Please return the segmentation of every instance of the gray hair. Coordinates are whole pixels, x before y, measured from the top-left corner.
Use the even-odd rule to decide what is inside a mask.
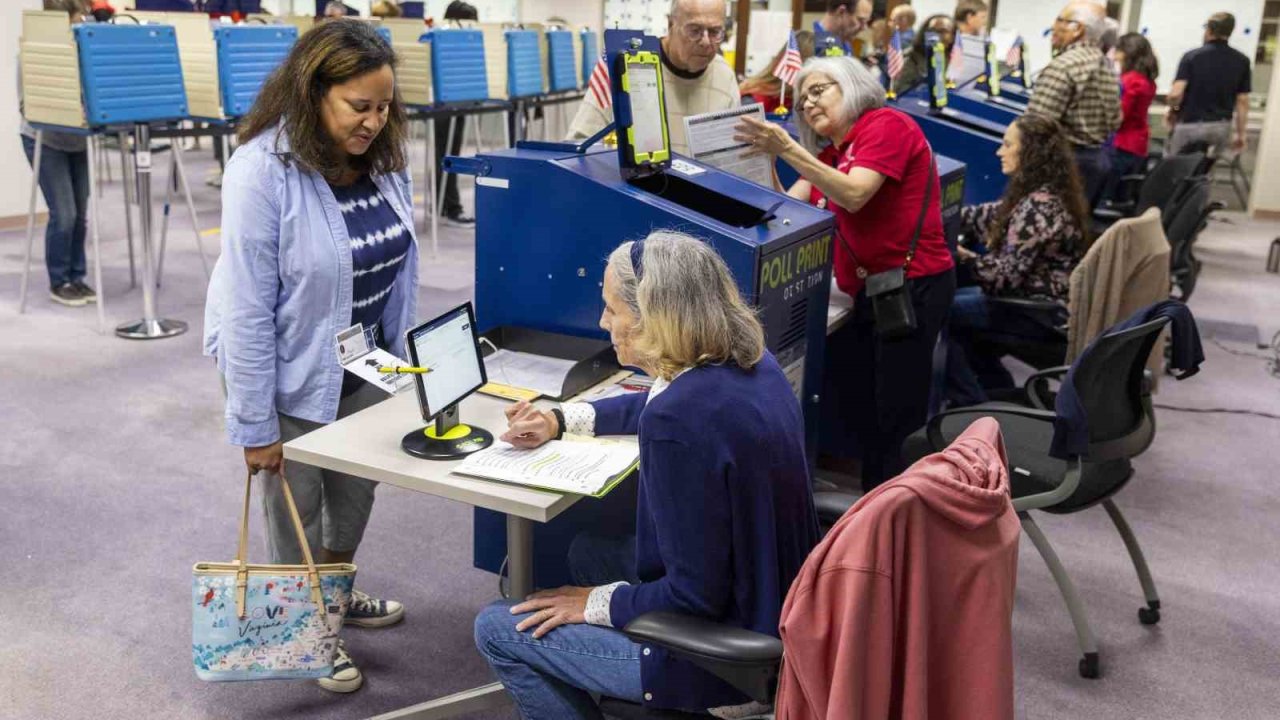
[[[726,264],[713,248],[697,238],[673,230],[655,230],[645,238],[641,256],[642,276],[638,281],[631,257],[633,242],[623,243],[609,255],[606,271],[614,272],[620,298],[637,318],[635,348],[659,376],[670,379],[683,368],[704,364],[732,362],[745,369],[753,368],[763,356],[765,349],[763,329],[753,310],[746,305]]]
[[[1100,46],[1107,28],[1105,11],[1099,12],[1100,6],[1093,3],[1077,2],[1072,19],[1080,24],[1084,31],[1084,41]]]
[[[842,95],[839,117],[834,119],[840,124],[855,122],[864,112],[885,106],[885,90],[878,80],[857,60],[845,56],[823,57],[814,56],[807,61],[795,79],[793,86],[794,97],[798,98],[806,78],[813,73],[820,73],[829,77],[839,86]],[[816,153],[822,140],[808,124],[801,109],[801,104],[798,100],[792,104],[796,107],[801,144],[811,152]]]
[[[1104,55],[1116,46],[1120,33],[1120,25],[1118,21],[1112,18],[1108,17],[1103,21],[1104,29],[1098,41],[1099,47]]]

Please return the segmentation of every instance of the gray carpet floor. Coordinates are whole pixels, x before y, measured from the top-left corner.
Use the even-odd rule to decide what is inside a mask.
[[[471,512],[462,505],[384,486],[358,559],[362,588],[406,603],[406,622],[390,629],[347,632],[349,646],[367,676],[365,688],[350,696],[331,695],[310,682],[206,684],[196,680],[190,665],[189,585],[191,563],[232,557],[243,475],[240,454],[224,442],[217,371],[199,352],[205,282],[184,213],[176,211],[160,304],[163,315],[191,322],[192,331],[175,339],[134,343],[98,333],[93,309],[67,309],[49,302],[39,261],[27,314],[16,313],[24,233],[0,232],[0,547],[6,565],[0,598],[0,718],[361,718],[492,681],[471,640],[472,617],[496,592],[496,577],[471,568]],[[1165,607],[1161,625],[1147,628],[1136,621],[1141,592],[1123,547],[1101,509],[1041,521],[1086,599],[1103,652],[1104,678],[1090,682],[1077,676],[1074,634],[1055,584],[1029,542],[1023,540],[1015,619],[1017,710],[1023,718],[1271,718],[1280,714],[1280,576],[1280,490],[1275,471],[1280,422],[1259,417],[1160,410],[1156,444],[1136,462],[1137,477],[1118,499],[1147,552]],[[1261,272],[1267,244],[1280,227],[1232,215],[1210,227],[1199,245],[1205,268],[1192,307],[1219,337],[1206,340],[1207,364],[1196,379],[1162,384],[1158,402],[1185,407],[1223,407],[1280,413],[1280,382],[1232,324],[1254,326],[1265,342],[1280,328],[1280,277]],[[424,317],[470,297],[474,247],[469,231],[442,231],[438,257],[424,251],[421,313]],[[103,292],[111,326],[140,316],[140,292],[129,288],[119,181],[105,187]],[[218,191],[198,183],[210,164],[205,151],[191,169],[202,230],[218,223]],[[511,718],[515,713],[500,710],[484,717]],[[216,253],[216,233],[203,240]]]

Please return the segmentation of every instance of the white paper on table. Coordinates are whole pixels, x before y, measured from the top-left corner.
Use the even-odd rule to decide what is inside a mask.
[[[503,481],[532,487],[594,496],[607,486],[609,482],[636,464],[639,449],[633,444],[561,441],[552,441],[534,449],[521,449],[504,442],[496,442],[490,447],[467,456],[460,466],[453,471],[458,474]]]
[[[759,102],[738,107],[684,118],[686,134],[690,157],[700,162],[739,176],[769,188],[773,188],[772,159],[767,154],[748,155],[752,145],[734,140],[735,127],[743,116],[751,116],[764,121],[763,107]]]
[[[576,361],[502,349],[498,351],[484,358],[488,380],[509,386],[536,391],[547,397],[559,397],[564,387],[564,381]]]
[[[379,373],[378,366],[408,366],[407,362],[380,348],[373,345],[372,333],[365,330],[361,324],[357,323],[336,335],[336,349],[339,361],[343,368],[383,391],[393,395],[413,383],[412,375],[400,373]]]

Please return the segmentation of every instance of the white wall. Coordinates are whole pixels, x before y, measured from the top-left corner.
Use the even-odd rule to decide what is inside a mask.
[[[1269,102],[1265,116],[1261,137],[1254,164],[1255,170],[1250,201],[1250,210],[1254,212],[1263,211],[1270,213],[1280,213],[1280,161],[1280,119],[1280,102]],[[1280,98],[1280,72],[1272,72],[1270,80],[1268,98]],[[1264,90],[1255,84],[1254,93]]]
[[[0,109],[0,160],[0,168],[7,169],[6,175],[9,179],[3,183],[4,191],[0,193],[0,218],[26,216],[32,177],[20,138],[21,119],[18,107],[17,81],[19,44],[23,9],[41,9],[41,0],[9,0],[0,3]],[[39,198],[40,210],[44,210],[43,200]]]
[[[603,30],[603,0],[519,0],[519,18],[521,22],[541,23],[552,17],[564,18],[573,28],[585,26],[599,32]]]

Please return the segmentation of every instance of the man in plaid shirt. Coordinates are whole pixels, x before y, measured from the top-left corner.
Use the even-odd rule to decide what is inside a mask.
[[[1090,206],[1095,205],[1110,169],[1110,159],[1103,145],[1119,127],[1121,119],[1118,76],[1097,45],[1105,29],[1105,9],[1091,2],[1074,2],[1067,5],[1054,21],[1051,42],[1057,54],[1036,80],[1028,111],[1060,121],[1075,150],[1076,161]]]

